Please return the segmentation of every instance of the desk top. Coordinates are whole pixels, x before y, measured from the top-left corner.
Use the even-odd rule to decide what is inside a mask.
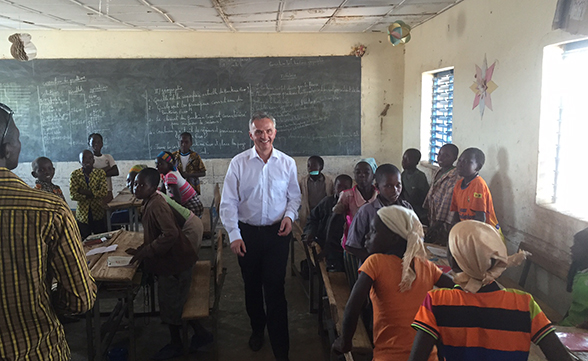
[[[112,232],[113,235],[111,239],[103,244],[97,245],[90,247],[83,247],[86,252],[93,248],[98,247],[109,246],[114,244],[118,245],[117,249],[113,252],[95,255],[87,257],[92,276],[98,282],[131,282],[135,274],[139,264],[136,263],[126,267],[108,267],[108,257],[113,256],[130,256],[124,252],[127,248],[138,248],[143,242],[143,232],[132,232],[119,230],[121,231]]]
[[[138,199],[129,191],[123,190],[110,202],[107,205],[109,209],[125,208],[130,207],[141,207],[142,203],[142,200]]]

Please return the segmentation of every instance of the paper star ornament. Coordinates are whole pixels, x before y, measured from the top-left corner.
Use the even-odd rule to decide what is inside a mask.
[[[478,107],[482,118],[486,107],[493,111],[492,104],[491,93],[498,88],[497,84],[492,81],[492,77],[496,63],[495,61],[489,68],[487,65],[487,60],[485,56],[483,63],[483,67],[476,65],[475,82],[469,87],[475,94],[473,109]]]

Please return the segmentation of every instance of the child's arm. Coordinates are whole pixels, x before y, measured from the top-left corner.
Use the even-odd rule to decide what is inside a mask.
[[[94,188],[96,189],[91,189],[94,198],[104,198],[108,193],[108,187],[106,179],[106,174],[104,171],[100,170],[96,173],[98,173],[96,177],[98,178],[97,187]]]
[[[168,193],[169,196],[173,198],[176,202],[181,203],[181,193],[177,184],[166,184],[166,189]]]
[[[549,361],[572,361],[572,358],[557,336],[555,332],[550,332],[541,339],[538,344],[544,354]]]
[[[421,330],[417,330],[417,333],[414,339],[410,356],[408,361],[427,361],[432,350],[432,349],[436,342],[435,338],[429,334]]]
[[[87,196],[83,193],[85,192],[80,192],[82,189],[82,181],[85,185],[85,181],[82,180],[76,173],[72,173],[70,177],[70,198],[74,201],[83,201],[87,200]]]
[[[325,245],[325,250],[321,253],[325,254],[330,252],[330,245],[341,244],[341,237],[342,237],[345,225],[345,218],[342,214],[333,213],[329,220]]]
[[[435,284],[436,287],[441,288],[452,288],[456,285],[455,284],[453,280],[452,277],[445,273],[443,273]]]
[[[195,178],[204,177],[206,174],[206,168],[200,156],[198,154],[197,157],[192,161],[194,162],[196,166],[196,170],[195,171],[191,173],[183,172],[183,169],[179,163],[177,168],[184,177],[185,179],[186,177]]]
[[[114,166],[108,167],[100,168],[105,171],[106,175],[106,177],[110,177],[117,176],[119,175],[119,171],[117,165],[115,164]]]
[[[361,272],[352,290],[344,312],[344,318],[342,322],[342,334],[334,342],[332,346],[332,350],[337,353],[343,353],[351,351],[352,347],[352,339],[357,327],[358,320],[364,303],[365,303],[370,291],[373,281],[366,273]]]

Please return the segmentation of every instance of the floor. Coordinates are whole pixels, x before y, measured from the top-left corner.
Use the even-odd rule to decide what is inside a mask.
[[[266,342],[260,351],[254,352],[247,347],[250,334],[249,320],[245,310],[242,281],[236,256],[226,247],[223,253],[223,260],[227,273],[220,303],[218,329],[218,360],[224,361],[237,360],[243,361],[252,360],[262,361],[274,360],[270,345],[266,334]],[[290,276],[289,265],[286,280],[286,295],[288,303],[290,338],[290,360],[329,360],[329,347],[318,334],[317,315],[308,313],[308,300],[304,292],[303,285],[298,277]],[[166,326],[162,325],[157,317],[137,317],[135,321],[135,332],[137,339],[137,360],[149,360],[151,356],[169,341],[169,334]],[[85,319],[81,321],[65,325],[66,336],[72,352],[72,361],[87,360],[87,353]],[[174,359],[176,360],[214,360],[211,346],[200,349],[197,353]],[[140,313],[149,310],[141,290],[135,301],[135,312]],[[115,338],[111,347],[128,347],[128,338],[120,331]],[[201,259],[210,257],[211,248],[202,248]],[[304,258],[303,250],[296,248],[296,257],[298,261]],[[210,330],[212,326],[210,320],[205,320],[201,323]]]

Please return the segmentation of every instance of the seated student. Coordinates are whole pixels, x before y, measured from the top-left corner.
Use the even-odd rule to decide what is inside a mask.
[[[164,186],[169,196],[173,198],[184,207],[192,211],[196,216],[201,217],[204,209],[198,195],[188,182],[183,178],[174,165],[174,161],[171,153],[163,151],[157,156],[156,163],[157,170],[161,173]]]
[[[403,170],[402,175],[402,197],[410,203],[422,224],[428,225],[427,213],[422,206],[429,190],[429,185],[425,174],[416,168],[421,158],[421,153],[418,149],[410,148],[405,151],[403,156],[402,163]]]
[[[143,262],[145,271],[156,274],[158,281],[158,295],[160,310],[160,315],[162,322],[168,325],[171,338],[171,342],[158,351],[151,359],[156,360],[165,360],[182,355],[182,341],[180,335],[183,308],[187,298],[191,283],[192,268],[197,259],[196,253],[183,233],[172,210],[163,198],[156,193],[160,178],[157,169],[147,168],[139,172],[136,178],[134,188],[135,196],[143,201],[142,213],[143,215],[142,222],[144,230],[144,243],[137,249],[128,248],[126,252],[133,255],[132,262]]]
[[[374,185],[372,184],[377,165],[373,157],[360,160],[355,166],[354,171],[354,177],[356,184],[353,188],[346,190],[341,193],[338,201],[334,208],[327,230],[327,240],[326,244],[327,252],[343,252],[346,243],[348,230],[353,218],[361,206],[367,203],[374,202],[377,196],[377,192]],[[353,264],[358,262],[344,253],[344,259],[346,270],[354,268]],[[343,231],[342,241],[341,239],[341,231]]]
[[[319,156],[314,155],[308,158],[307,167],[308,175],[304,176],[299,179],[299,185],[301,192],[301,204],[299,212],[299,221],[302,228],[305,228],[306,222],[310,212],[317,206],[322,199],[333,194],[333,181],[329,176],[322,173],[324,166],[324,160]]]
[[[375,186],[378,191],[378,195],[375,201],[364,205],[358,211],[353,219],[347,235],[346,252],[350,253],[359,259],[358,265],[366,259],[369,255],[365,247],[366,239],[370,229],[370,225],[378,210],[386,206],[397,205],[412,210],[411,205],[406,201],[401,199],[400,195],[402,191],[401,175],[399,169],[395,166],[391,164],[383,164],[378,167],[375,174]],[[349,273],[353,284],[358,278],[357,267]]]
[[[356,329],[360,312],[369,293],[373,306],[373,341],[374,345],[373,360],[404,360],[408,358],[416,331],[410,326],[422,300],[433,287],[453,287],[453,281],[434,264],[427,260],[422,238],[423,234],[421,223],[413,211],[396,205],[379,209],[370,226],[370,238],[365,242],[370,255],[360,269],[359,278],[352,291],[346,307],[342,324],[342,334],[334,343],[332,349],[337,352],[349,352],[352,348],[352,339]],[[438,360],[433,353],[428,360]]]
[[[588,228],[579,232],[574,235],[574,242],[571,248],[571,255],[572,263],[568,275],[568,285],[567,290],[572,293],[572,302],[566,316],[559,324],[560,326],[577,327],[588,329],[588,297],[586,296],[588,293]]]
[[[451,289],[438,289],[430,291],[422,303],[412,325],[417,331],[409,361],[426,361],[435,343],[446,361],[493,360],[528,360],[531,341],[536,343],[550,361],[572,360],[556,335],[554,328],[530,294],[516,289],[501,289],[495,281],[507,267],[520,264],[525,259],[525,252],[509,256],[499,233],[491,226],[478,221],[469,220],[459,223],[452,228],[449,235],[449,261],[455,274],[454,281],[458,286]]]
[[[446,144],[441,147],[437,156],[437,160],[439,168],[435,173],[433,177],[433,183],[430,188],[423,205],[424,209],[428,210],[429,227],[425,236],[425,242],[446,245],[449,231],[453,224],[454,214],[450,210],[454,188],[459,176],[456,169],[453,165],[457,158],[459,151],[458,147],[453,144]]]
[[[199,154],[190,149],[193,144],[192,134],[188,132],[185,132],[180,135],[179,144],[179,150],[173,153],[172,155],[175,161],[175,165],[178,169],[183,178],[187,180],[199,196],[201,194],[199,178],[206,176],[206,168]]]
[[[317,242],[325,252],[325,243],[327,235],[327,229],[329,220],[332,214],[332,210],[339,198],[341,192],[352,187],[352,180],[350,176],[343,174],[336,177],[334,185],[335,190],[335,194],[323,198],[316,207],[311,210],[304,229],[303,240],[309,243]],[[335,252],[333,253],[325,253],[327,265],[327,270],[343,270],[343,256],[342,252]]]
[[[143,169],[148,168],[148,166],[143,164],[137,164],[133,166],[132,166],[129,171],[126,180],[126,185],[128,189],[131,193],[133,193],[134,183],[136,177],[139,172]]]
[[[38,157],[31,163],[32,169],[32,176],[36,179],[35,184],[35,188],[40,190],[54,194],[58,196],[65,201],[65,199],[61,189],[58,185],[53,184],[52,181],[55,173],[55,169],[50,159],[46,157]]]
[[[77,201],[77,208],[75,214],[79,229],[83,239],[94,233],[101,233],[107,231],[105,212],[103,205],[103,199],[107,194],[108,190],[105,172],[101,169],[94,168],[94,157],[92,151],[85,150],[80,153],[79,158],[82,168],[74,170],[70,176],[70,196],[72,200]]]
[[[108,192],[107,196],[103,200],[103,204],[105,205],[110,202],[113,198],[113,193],[112,182],[111,177],[119,175],[119,171],[117,166],[113,158],[110,154],[103,154],[101,153],[103,146],[103,138],[101,134],[97,133],[91,133],[88,138],[88,144],[92,150],[94,155],[95,162],[94,167],[100,169],[104,170],[107,178]]]
[[[457,165],[457,171],[459,176],[464,177],[455,184],[450,210],[454,213],[454,223],[471,219],[487,223],[492,226],[502,234],[494,209],[491,193],[485,181],[478,173],[484,165],[485,159],[484,153],[479,148],[468,148],[460,155]]]

